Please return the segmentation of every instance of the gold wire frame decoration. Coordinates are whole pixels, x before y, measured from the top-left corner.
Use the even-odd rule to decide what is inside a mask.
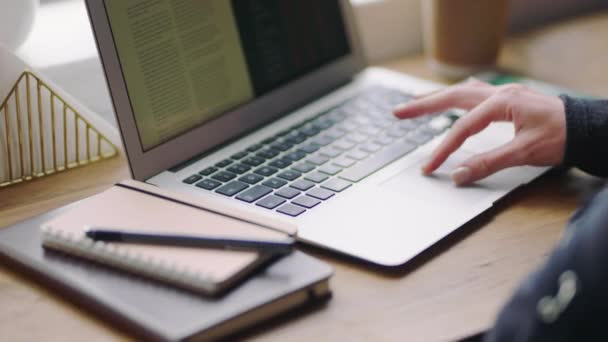
[[[30,71],[24,71],[0,106],[0,188],[52,174],[116,156],[119,149],[49,86],[42,80]]]

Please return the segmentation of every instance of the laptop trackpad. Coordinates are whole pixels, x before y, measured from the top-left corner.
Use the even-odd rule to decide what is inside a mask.
[[[458,209],[466,208],[489,201],[491,203],[505,193],[521,184],[521,178],[516,175],[521,173],[517,168],[503,171],[476,183],[471,185],[460,187],[455,186],[451,180],[450,173],[464,161],[474,154],[460,149],[452,155],[443,165],[430,176],[421,175],[421,167],[427,159],[425,158],[408,167],[398,174],[382,183],[383,191],[388,191],[406,196],[410,199],[423,202],[436,204],[438,208],[443,207]]]

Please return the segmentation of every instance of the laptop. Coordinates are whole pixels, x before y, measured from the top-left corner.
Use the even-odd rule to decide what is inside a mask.
[[[380,68],[366,68],[351,7],[348,0],[199,0],[86,0],[87,5],[132,174],[135,179],[202,198],[213,209],[292,233],[301,241],[384,266],[400,266],[493,205],[499,198],[543,173],[546,168],[520,167],[504,170],[470,187],[457,188],[451,184],[449,172],[465,158],[511,140],[514,131],[509,124],[495,124],[465,143],[433,176],[425,177],[418,171],[459,113],[452,111],[401,121],[393,117],[391,109],[416,95],[437,89],[439,85]]]

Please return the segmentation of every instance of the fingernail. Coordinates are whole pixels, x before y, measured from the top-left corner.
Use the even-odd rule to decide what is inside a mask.
[[[451,177],[453,181],[456,185],[461,185],[469,182],[471,178],[471,169],[468,167],[462,166],[464,167],[459,167],[456,169],[451,173]]]
[[[429,169],[430,169],[428,163],[422,166],[420,170],[423,175],[428,175],[430,174]]]
[[[399,112],[407,107],[408,105],[407,103],[403,103],[394,107],[393,112],[393,114],[397,116],[398,112]]]

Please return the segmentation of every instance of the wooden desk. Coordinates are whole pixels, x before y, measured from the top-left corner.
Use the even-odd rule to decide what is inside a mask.
[[[602,185],[603,181],[572,171],[552,173],[517,191],[486,214],[467,225],[404,267],[388,271],[308,247],[303,249],[333,265],[336,273],[331,283],[335,296],[325,307],[306,313],[294,314],[257,329],[250,336],[258,339],[279,341],[290,340],[402,340],[425,341],[450,340],[476,333],[490,326],[501,305],[524,276],[542,262],[556,242],[567,219],[582,198]],[[608,32],[608,12],[573,20],[509,39],[500,62],[501,66],[594,95],[608,96],[608,45],[604,42]],[[43,287],[0,265],[0,339],[5,340],[104,340],[129,339],[128,335],[107,325],[82,309],[72,306]],[[95,193],[129,175],[125,159],[117,158],[107,162],[51,177],[0,190],[0,226],[4,226]],[[436,79],[426,67],[423,57],[417,56],[386,63],[388,67],[425,78]]]

